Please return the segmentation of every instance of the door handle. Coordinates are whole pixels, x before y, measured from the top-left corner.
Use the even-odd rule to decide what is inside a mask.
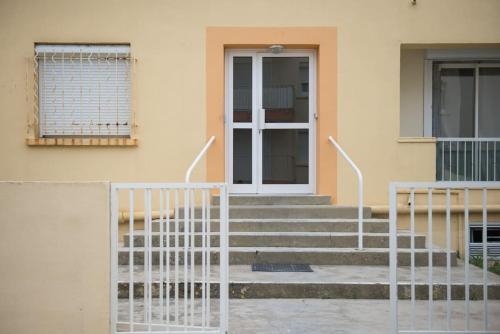
[[[258,126],[259,132],[260,134],[262,130],[265,129],[265,109],[259,109],[258,122]]]

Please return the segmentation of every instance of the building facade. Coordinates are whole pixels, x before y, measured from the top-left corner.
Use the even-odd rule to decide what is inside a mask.
[[[453,178],[458,175],[436,163],[440,148],[451,152],[444,165],[473,148],[455,148],[454,142],[436,143],[436,137],[499,137],[498,111],[481,105],[474,111],[474,96],[492,107],[498,100],[498,83],[499,3],[495,1],[419,1],[415,6],[407,1],[359,2],[252,2],[177,2],[173,1],[84,3],[3,1],[2,6],[2,36],[5,58],[1,90],[3,161],[0,176],[3,180],[47,180],[178,181],[209,137],[216,136],[204,166],[197,169],[192,179],[231,182],[233,192],[300,192],[332,195],[335,203],[352,205],[356,197],[356,178],[345,161],[337,160],[334,148],[328,142],[328,136],[335,138],[362,170],[365,180],[365,198],[368,205],[387,204],[387,182],[391,180],[435,180],[440,170]],[[435,99],[470,99],[450,111],[460,116],[434,116],[427,97],[429,90]],[[452,87],[440,93],[425,83],[441,81]],[[475,93],[471,86],[475,79],[483,86]],[[492,167],[488,171],[490,179],[499,172]],[[489,164],[493,159],[493,149],[489,147]],[[465,158],[465,165],[478,163]]]
[[[272,196],[264,211],[258,204],[270,198],[253,196],[254,203],[244,203],[237,218],[254,220],[239,238],[233,238],[230,252],[240,252],[240,266],[254,264],[254,258],[276,259],[274,248],[288,248],[276,262],[287,261],[296,253],[319,265],[389,265],[389,183],[393,181],[500,181],[500,0],[424,0],[286,1],[190,0],[30,1],[0,0],[0,40],[3,46],[0,81],[0,200],[2,268],[10,268],[2,277],[0,312],[5,333],[24,331],[103,333],[115,330],[114,272],[127,270],[134,256],[134,227],[141,234],[164,217],[188,217],[189,193],[184,189],[184,213],[169,209],[176,197],[151,197],[151,189],[117,195],[111,182],[183,182],[190,164],[207,142],[211,143],[201,163],[195,167],[191,181],[227,183],[230,195],[324,195],[300,197],[312,206],[293,199]],[[393,198],[392,236],[397,244],[399,236],[413,251],[416,232],[420,254],[430,248],[429,258],[419,257],[420,265],[432,264],[432,246],[437,245],[436,266],[455,265],[469,255],[483,254],[482,237],[486,236],[494,256],[500,255],[500,199],[496,182],[486,198],[479,185],[470,196],[470,211],[463,215],[467,196],[460,186],[451,189],[399,189]],[[329,138],[337,142],[363,173],[365,217],[368,248],[381,248],[366,258],[363,246],[363,208],[356,210],[358,196],[356,175]],[[219,225],[230,220],[216,204],[211,208],[220,215]],[[434,237],[427,204],[430,196],[434,211]],[[271,229],[271,239],[260,228],[278,217]],[[348,212],[339,228],[336,212]],[[289,211],[303,214],[296,225]],[[336,232],[341,253],[332,245]],[[129,249],[111,250],[131,241]],[[195,201],[191,205],[194,235]],[[204,211],[209,191],[207,187],[202,206]],[[397,228],[412,231],[401,235]],[[316,253],[307,251],[316,244]]]

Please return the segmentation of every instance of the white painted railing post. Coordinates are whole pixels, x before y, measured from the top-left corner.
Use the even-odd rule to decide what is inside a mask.
[[[390,207],[389,216],[389,258],[390,298],[390,334],[398,334],[398,298],[397,275],[397,197],[397,189],[395,185],[391,183],[389,187],[389,203]]]
[[[190,183],[190,180],[191,174],[193,170],[199,161],[203,156],[211,145],[215,139],[215,136],[212,136],[194,160],[188,169],[185,176],[185,183]]]
[[[328,139],[337,149],[344,159],[348,162],[350,166],[355,172],[357,176],[358,180],[358,248],[363,250],[363,177],[361,171],[340,146],[330,135]]]

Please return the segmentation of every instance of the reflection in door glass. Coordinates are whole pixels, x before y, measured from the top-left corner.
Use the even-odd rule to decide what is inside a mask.
[[[262,101],[263,109],[265,109],[265,121],[268,123],[307,123],[309,118],[309,57],[263,57],[263,70],[262,74],[263,80]]]
[[[263,184],[308,184],[309,180],[309,148],[308,143],[309,138],[307,129],[268,129],[263,131]]]
[[[252,184],[252,133],[251,129],[233,129],[233,184]]]
[[[234,57],[233,60],[233,122],[252,122],[252,57]]]

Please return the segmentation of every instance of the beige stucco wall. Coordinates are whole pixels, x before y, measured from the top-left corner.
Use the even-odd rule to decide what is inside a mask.
[[[423,103],[424,98],[423,94],[424,90],[424,62],[425,50],[419,49],[401,49],[400,72],[400,137],[422,137],[424,132],[423,113],[424,108]]]
[[[0,286],[0,333],[5,334],[32,333],[86,333],[109,333],[109,313],[110,241],[109,228],[109,184],[101,182],[83,183],[36,183],[0,182]]]
[[[147,2],[130,0],[110,1],[65,1],[61,0],[33,1],[2,0],[0,4],[0,41],[3,45],[0,82],[0,154],[3,158],[0,168],[0,179],[43,180],[181,181],[187,167],[202,146],[206,137],[205,92],[205,33],[208,26],[333,26],[338,28],[338,141],[359,165],[364,173],[366,202],[371,205],[387,203],[388,182],[392,180],[434,180],[434,143],[399,143],[400,81],[400,60],[401,44],[470,43],[500,43],[500,0],[418,0],[415,7],[405,0],[365,1],[266,1],[176,1],[152,0]],[[34,42],[83,42],[96,43],[129,42],[138,61],[135,71],[134,104],[136,111],[138,147],[28,147],[25,143],[27,114],[32,110],[31,81],[27,58],[32,56]],[[337,175],[338,202],[345,204],[356,203],[355,177],[346,163],[339,160]],[[206,171],[201,164],[193,176],[193,180],[204,180]]]

